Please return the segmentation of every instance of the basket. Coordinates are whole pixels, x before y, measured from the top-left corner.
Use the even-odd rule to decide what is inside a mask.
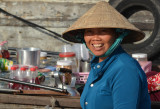
[[[77,73],[74,73],[74,74],[76,77],[76,84],[85,84],[88,78],[89,72],[81,72]]]
[[[152,69],[152,62],[150,61],[143,61],[145,62],[142,61],[140,62],[139,62],[141,66],[141,67],[145,73],[150,72]]]

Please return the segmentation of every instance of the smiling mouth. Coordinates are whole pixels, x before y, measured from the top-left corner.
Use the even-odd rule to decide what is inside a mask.
[[[93,44],[91,45],[95,48],[99,48],[103,47],[104,44]]]

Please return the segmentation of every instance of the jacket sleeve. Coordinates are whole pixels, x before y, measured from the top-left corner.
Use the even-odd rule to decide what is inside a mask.
[[[122,69],[115,73],[115,74],[111,80],[111,84],[113,97],[113,105],[114,109],[138,109],[138,106],[137,108],[140,98],[139,100],[141,88],[142,82],[140,78],[139,73],[140,71],[138,69],[134,69],[130,70],[126,68],[120,68]]]

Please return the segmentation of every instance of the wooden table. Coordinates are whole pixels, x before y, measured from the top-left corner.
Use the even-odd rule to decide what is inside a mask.
[[[30,92],[26,92],[22,94],[18,93],[10,94],[0,93],[0,109],[36,109],[34,108],[43,109],[81,109],[80,102],[80,96],[75,96],[63,95],[58,95],[54,93],[55,94],[49,93],[51,94],[45,94],[40,92],[39,91],[37,95],[36,93],[38,92],[31,94]]]

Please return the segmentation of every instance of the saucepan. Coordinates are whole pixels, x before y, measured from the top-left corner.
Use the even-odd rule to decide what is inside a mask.
[[[28,48],[21,48],[17,49],[17,63],[23,65],[28,65],[39,66],[40,62],[40,54],[41,50],[38,48],[30,47]]]

